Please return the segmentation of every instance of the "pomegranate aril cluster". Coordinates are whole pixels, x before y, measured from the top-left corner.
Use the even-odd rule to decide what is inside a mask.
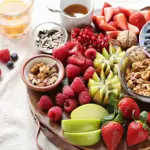
[[[80,28],[74,28],[72,31],[71,36],[73,41],[76,41],[80,43],[84,48],[85,49],[91,48],[95,48],[97,51],[101,51],[102,48],[108,48],[109,44],[108,37],[101,33],[97,34],[99,33],[94,33],[94,30],[92,26],[89,26],[84,28],[78,29]]]

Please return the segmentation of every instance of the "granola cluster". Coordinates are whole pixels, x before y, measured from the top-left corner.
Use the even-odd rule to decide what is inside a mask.
[[[52,66],[48,65],[44,63],[41,63],[37,64],[30,69],[30,72],[28,76],[28,79],[33,85],[42,87],[51,85],[55,83],[57,81],[58,77],[58,68],[57,64],[55,64]]]
[[[134,91],[136,93],[140,95],[146,96],[150,96],[150,58],[147,58],[141,61],[134,62],[131,67],[128,67],[126,71],[126,75],[125,78],[127,82],[128,87]]]

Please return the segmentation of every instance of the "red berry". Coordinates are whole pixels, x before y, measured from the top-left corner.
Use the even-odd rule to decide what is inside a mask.
[[[71,112],[77,107],[77,101],[75,99],[71,98],[67,99],[66,98],[64,105],[64,109],[65,111],[70,113]]]
[[[38,107],[44,110],[49,110],[53,105],[53,103],[51,99],[49,98],[51,97],[49,97],[45,95],[41,97],[39,102],[38,103]]]
[[[50,108],[48,112],[48,117],[51,119],[49,120],[56,121],[60,121],[62,118],[62,109],[60,107],[56,106],[55,106],[51,108]]]
[[[148,112],[147,124],[150,124],[150,112]]]
[[[2,70],[0,68],[0,78],[2,75]]]
[[[3,49],[5,50],[0,50],[0,61],[4,63],[7,63],[10,59],[10,53],[8,49]]]
[[[88,68],[91,66],[93,66],[93,61],[90,59],[86,58],[85,63],[83,66],[80,66],[81,71],[83,72]]]
[[[60,47],[59,47],[55,49],[53,49],[52,55],[56,58],[60,60],[62,62],[63,62],[67,59],[68,55],[68,50],[65,45]]]
[[[62,90],[64,98],[70,98],[75,96],[75,92],[72,90],[70,86],[64,86]]]
[[[77,66],[72,64],[68,64],[66,67],[66,76],[69,78],[74,78],[80,75],[81,71],[81,69]]]
[[[76,54],[69,57],[67,62],[69,63],[67,64],[81,65],[83,65],[85,62],[85,58],[82,54],[82,53],[78,51],[75,53]]]
[[[94,60],[96,56],[96,50],[94,48],[90,48],[86,50],[85,55],[87,58]]]
[[[81,105],[86,104],[91,102],[91,98],[89,93],[86,89],[86,91],[81,91],[83,92],[79,93],[79,98],[78,96],[79,102]]]
[[[93,67],[89,67],[89,69],[88,67],[84,74],[84,76],[83,74],[84,80],[88,81],[91,77],[92,79],[93,73],[94,75],[95,69]]]
[[[55,98],[57,106],[58,105],[59,106],[63,106],[64,104],[65,99],[63,93],[58,93]]]
[[[73,49],[73,48],[77,43],[74,41],[68,41],[65,45],[66,49],[69,50]]]
[[[81,78],[77,77],[76,77],[70,86],[72,89],[74,91],[78,93],[80,93],[80,92],[85,90],[85,88],[86,88],[84,83]]]

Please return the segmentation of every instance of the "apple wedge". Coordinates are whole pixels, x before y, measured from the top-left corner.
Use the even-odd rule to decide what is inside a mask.
[[[63,131],[72,133],[76,133],[81,132],[79,133],[83,132],[86,132],[98,130],[100,127],[100,125],[101,121],[97,119],[76,119],[74,120],[70,119],[68,120],[62,120],[61,125],[61,126],[63,130]]]
[[[64,137],[72,144],[82,146],[90,146],[96,144],[98,141],[99,143],[99,141],[101,137],[101,131],[100,129],[98,130],[89,132],[79,133],[72,133],[64,132]]]
[[[71,115],[71,119],[97,119],[102,120],[103,118],[104,117],[108,115],[108,114],[107,110],[103,107],[99,105],[95,104],[87,104],[83,105],[79,107],[72,111]]]

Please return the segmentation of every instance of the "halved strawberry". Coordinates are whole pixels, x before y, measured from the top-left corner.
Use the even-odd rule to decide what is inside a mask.
[[[127,20],[126,16],[122,13],[120,13],[114,16],[114,21],[117,26],[121,29],[124,30],[128,30]]]
[[[150,21],[150,10],[145,10],[147,11],[140,11],[141,15],[142,13],[144,17],[146,21],[146,22]]]
[[[135,10],[128,9],[121,7],[119,7],[121,13],[122,13],[127,17],[129,17],[133,12],[134,14]]]
[[[136,35],[138,35],[140,31],[139,30],[137,27],[129,23],[128,22],[128,26],[129,30],[133,31]]]
[[[99,27],[99,25],[101,21],[101,20],[105,20],[105,17],[103,16],[93,16],[92,20],[95,26],[98,27]]]
[[[110,21],[109,24],[115,28],[118,29],[118,27],[115,23],[114,21]]]
[[[113,8],[113,14],[114,16],[120,13],[121,13],[121,11],[119,7],[115,7],[117,8]]]
[[[110,4],[106,2],[104,2],[104,4],[102,8],[101,14],[100,15],[104,16],[104,8],[111,7],[112,7],[111,4]]]
[[[138,12],[134,12],[129,18],[129,23],[130,23],[134,25],[140,29],[143,27],[146,22],[144,17],[142,13]]]
[[[108,8],[104,8],[104,14],[106,22],[109,22],[111,19],[113,15],[113,8],[111,7],[106,7]]]
[[[121,31],[117,30],[119,31],[106,31],[105,34],[110,37],[116,39],[118,35]]]
[[[106,31],[116,31],[117,29],[107,23],[106,21],[102,20],[100,24],[99,25],[100,29]]]

